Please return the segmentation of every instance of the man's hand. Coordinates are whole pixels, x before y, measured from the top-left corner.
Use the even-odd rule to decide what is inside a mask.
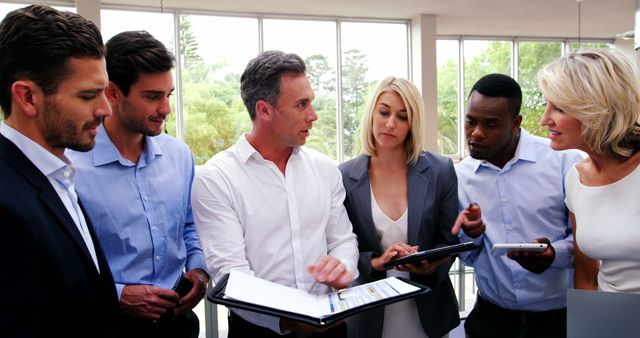
[[[178,294],[172,290],[162,288],[150,285],[128,285],[123,288],[120,303],[121,307],[133,316],[157,320],[167,311],[173,309],[178,301]]]
[[[472,238],[476,238],[483,234],[486,229],[485,225],[482,220],[481,215],[481,211],[480,206],[476,203],[471,203],[469,206],[461,211],[458,216],[451,231],[452,235],[458,235],[461,228],[466,235]]]
[[[310,265],[307,269],[310,274],[319,282],[337,289],[341,289],[347,287],[353,280],[353,273],[347,270],[347,269],[341,261],[330,256],[325,256],[318,261],[315,265]]]
[[[541,252],[530,252],[522,251],[524,252],[513,251],[508,253],[508,257],[521,265],[525,269],[536,274],[540,274],[549,268],[555,259],[555,250],[552,246],[548,238],[540,238],[533,241],[535,243],[547,243],[547,248]]]
[[[372,269],[379,271],[385,271],[385,264],[396,258],[400,258],[416,252],[418,247],[416,246],[411,246],[405,243],[401,242],[396,242],[389,246],[381,256],[374,258],[372,258],[371,263]]]
[[[178,314],[184,313],[194,308],[200,301],[206,293],[206,288],[208,281],[208,277],[206,273],[200,269],[196,268],[186,273],[186,277],[191,281],[193,285],[191,290],[182,298],[178,300],[177,306],[174,310],[175,313]]]

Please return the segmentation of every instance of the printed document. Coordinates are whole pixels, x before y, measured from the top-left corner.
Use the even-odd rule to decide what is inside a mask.
[[[316,295],[310,294],[305,291],[278,284],[238,271],[231,270],[227,283],[224,297],[271,308],[305,315],[318,318],[325,317],[377,301],[414,292],[421,289],[394,277],[388,278],[322,295]]]

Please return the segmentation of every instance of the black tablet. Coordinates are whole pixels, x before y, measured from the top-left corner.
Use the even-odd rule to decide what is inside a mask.
[[[470,241],[468,242],[462,243],[433,249],[429,250],[421,251],[391,261],[385,265],[385,269],[390,269],[397,265],[411,263],[423,260],[434,260],[441,257],[455,254],[466,251],[469,251],[477,248],[478,246],[474,244],[474,242]]]

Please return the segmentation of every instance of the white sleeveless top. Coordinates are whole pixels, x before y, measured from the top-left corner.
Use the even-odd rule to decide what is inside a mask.
[[[417,307],[414,299],[409,299],[388,305],[385,308],[382,338],[423,338],[427,336],[423,329],[419,319]],[[373,193],[373,189],[371,189],[371,202],[373,222],[382,246],[383,250],[392,244],[399,241],[407,243],[408,225],[407,209],[399,219],[394,221],[385,214],[379,207]],[[409,278],[409,272],[403,272],[392,269],[387,271],[387,276],[395,276]]]
[[[576,215],[576,241],[582,252],[592,259],[601,260],[600,270],[598,274],[598,286],[601,291],[640,293],[640,199],[638,195],[640,188],[640,166],[627,176],[613,183],[601,186],[593,187],[583,185],[580,181],[575,165],[567,174],[565,181],[566,189],[566,206]]]

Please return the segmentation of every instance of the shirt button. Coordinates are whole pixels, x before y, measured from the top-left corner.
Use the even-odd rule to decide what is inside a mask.
[[[72,174],[68,171],[64,171],[63,176],[66,177],[70,177],[71,175]]]
[[[162,258],[159,256],[157,256],[155,257],[156,261],[158,261]]]

